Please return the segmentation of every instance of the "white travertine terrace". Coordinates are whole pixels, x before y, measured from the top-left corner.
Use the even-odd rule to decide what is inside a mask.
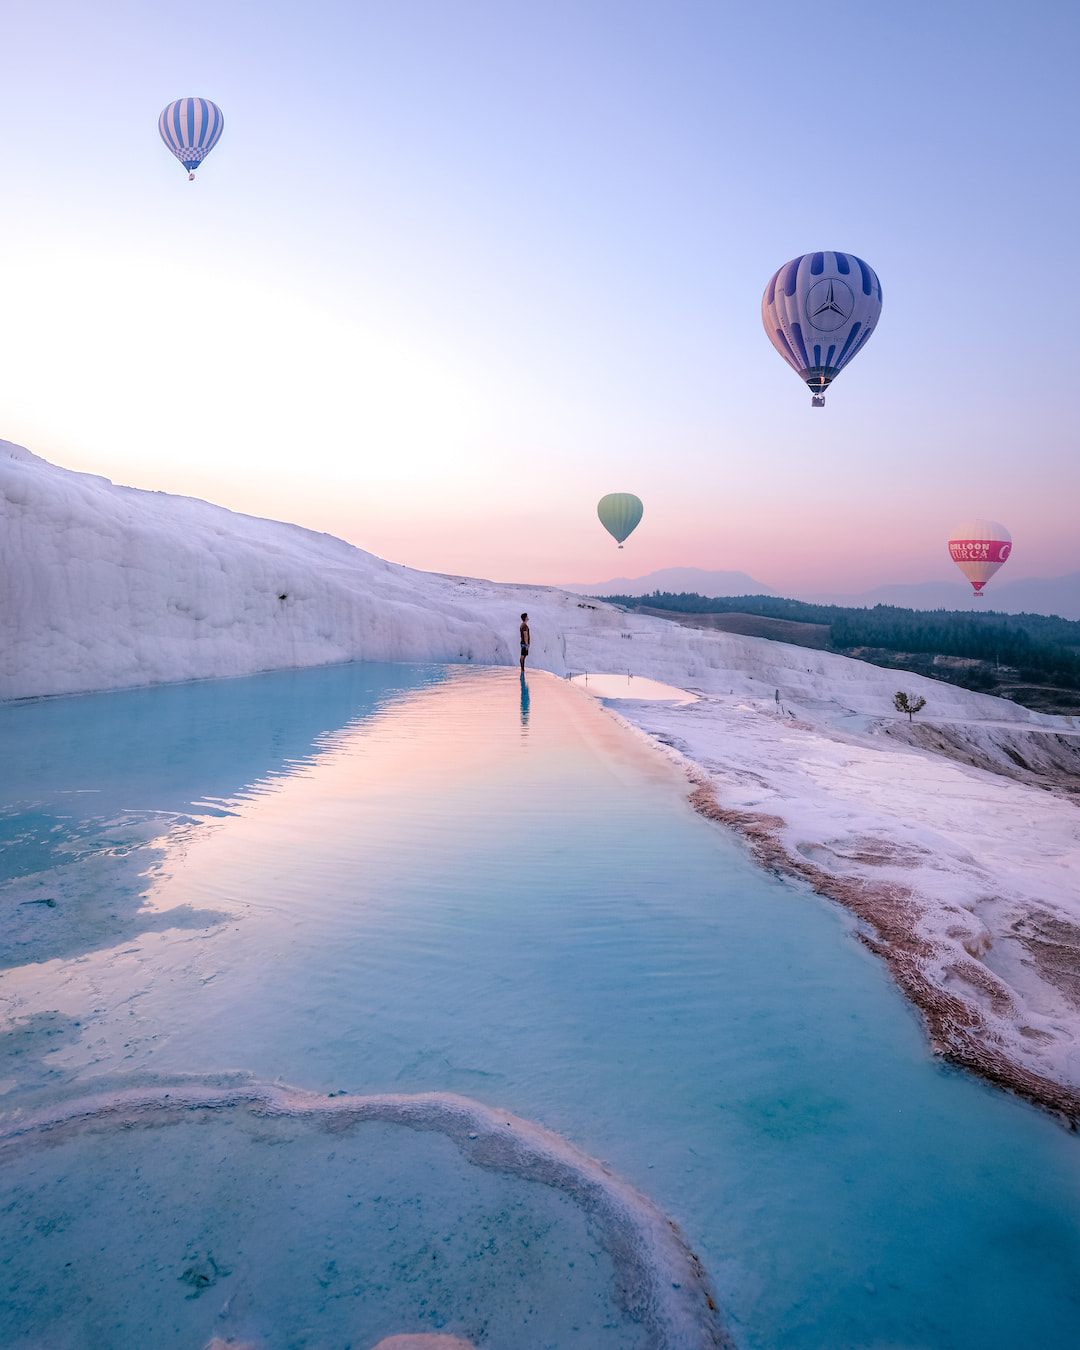
[[[554,1187],[581,1208],[615,1267],[614,1301],[629,1319],[645,1328],[648,1350],[733,1350],[733,1344],[720,1323],[707,1275],[677,1228],[648,1199],[564,1139],[521,1118],[464,1097],[446,1093],[323,1096],[276,1084],[245,1083],[225,1086],[191,1079],[184,1083],[126,1090],[68,1101],[17,1117],[0,1130],[0,1158],[88,1127],[126,1129],[155,1125],[239,1106],[265,1114],[317,1122],[337,1133],[371,1120],[447,1135],[473,1165]]]
[[[689,628],[553,589],[425,573],[388,563],[331,536],[230,512],[204,502],[128,488],[59,468],[10,443],[0,441],[0,699],[28,698],[360,660],[516,665],[518,614],[528,611],[533,642],[528,665],[562,676],[615,671],[611,706],[687,766],[699,811],[744,833],[762,864],[805,879],[864,918],[867,940],[888,962],[901,987],[924,1012],[935,1047],[957,1062],[1074,1120],[1080,1119],[1080,818],[1072,793],[1080,788],[1080,730],[1073,721],[913,675],[786,643]],[[625,697],[645,679],[686,692],[697,700],[682,704]],[[915,724],[892,709],[897,687],[928,699]]]

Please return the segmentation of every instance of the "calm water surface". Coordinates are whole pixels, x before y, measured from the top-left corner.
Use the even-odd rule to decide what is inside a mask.
[[[746,1350],[991,1350],[1080,1344],[1080,1193],[1078,1140],[1038,1113],[932,1061],[918,1022],[836,907],[756,870],[737,841],[691,812],[679,774],[578,691],[546,675],[445,668],[350,666],[0,708],[6,937],[0,998],[7,1021],[0,1105],[9,1110],[62,1095],[161,1076],[234,1070],[319,1091],[455,1091],[538,1121],[609,1164],[678,1221],[710,1271],[734,1335]],[[476,1169],[437,1168],[469,1238],[526,1202],[497,1190],[460,1199]],[[490,1347],[580,1343],[553,1323],[532,1334],[509,1315],[483,1332]],[[0,1260],[50,1266],[39,1217],[0,1239]],[[418,1196],[433,1162],[396,1156],[393,1167]],[[287,1344],[342,1346],[311,1314]],[[41,1162],[37,1190],[74,1185],[71,1163]],[[634,1344],[601,1318],[580,1344]],[[30,1189],[25,1163],[3,1181],[22,1205]],[[572,1217],[550,1214],[532,1225],[552,1233]],[[582,1327],[589,1293],[566,1297]],[[588,1243],[568,1230],[561,1250]]]

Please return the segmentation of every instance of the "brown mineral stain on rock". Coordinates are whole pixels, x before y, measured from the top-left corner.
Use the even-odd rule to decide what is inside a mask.
[[[886,962],[899,987],[924,1016],[933,1052],[989,1081],[1063,1117],[1075,1129],[1080,1123],[1080,1093],[1023,1067],[993,1047],[991,1031],[979,1008],[938,988],[924,967],[937,954],[935,948],[915,931],[920,911],[909,888],[889,882],[872,883],[855,877],[836,877],[802,856],[789,854],[780,835],[786,824],[780,816],[727,809],[718,804],[711,783],[691,773],[694,789],[689,798],[693,808],[705,817],[735,829],[747,839],[757,863],[776,874],[805,878],[815,891],[844,905],[874,931],[856,937]],[[1069,976],[1080,930],[1048,914],[1034,930],[1016,932],[1037,961],[1045,976],[1072,993]],[[966,967],[962,975],[1003,1008],[1008,990],[982,967],[969,971]]]
[[[1048,790],[1073,801],[1080,795],[1080,738],[1039,728],[996,726],[988,735],[974,736],[966,726],[937,721],[905,724],[902,720],[880,725],[878,732],[888,738],[939,754],[954,761]]]
[[[1048,912],[1036,910],[1012,925],[1017,937],[1032,957],[1042,978],[1059,990],[1073,1007],[1080,1008],[1080,927]]]

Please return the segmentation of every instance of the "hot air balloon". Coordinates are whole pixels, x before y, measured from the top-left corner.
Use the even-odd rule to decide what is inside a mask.
[[[1007,560],[1011,552],[1012,542],[1008,530],[998,522],[980,519],[966,522],[951,532],[948,545],[950,556],[971,583],[976,596],[981,598],[981,589]]]
[[[762,318],[767,337],[782,357],[812,389],[812,407],[823,407],[825,391],[838,374],[863,347],[876,326],[881,311],[882,289],[875,271],[855,255],[839,252],[815,252],[796,257],[779,269],[770,280],[762,298]]]
[[[166,145],[184,167],[189,169],[189,180],[194,180],[194,171],[202,162],[219,140],[223,129],[223,115],[219,107],[208,99],[188,97],[174,101],[164,108],[159,117],[159,132]]]
[[[616,540],[621,550],[623,542],[637,526],[643,516],[643,504],[636,495],[628,493],[611,493],[602,497],[597,506],[598,517],[605,528]]]

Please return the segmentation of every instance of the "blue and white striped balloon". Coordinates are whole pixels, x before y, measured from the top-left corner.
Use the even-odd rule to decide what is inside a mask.
[[[194,172],[220,139],[224,123],[221,109],[209,99],[188,97],[174,101],[164,108],[159,117],[159,132],[166,145],[185,168],[189,169],[189,180],[194,180]]]
[[[816,252],[798,256],[779,269],[770,280],[762,298],[762,318],[767,336],[782,357],[812,389],[812,406],[823,406],[825,391],[836,376],[863,347],[878,323],[882,304],[881,284],[874,270],[856,256],[840,252]]]

